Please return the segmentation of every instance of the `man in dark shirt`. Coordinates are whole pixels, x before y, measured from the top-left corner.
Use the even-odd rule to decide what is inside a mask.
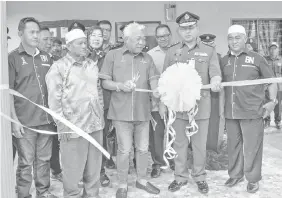
[[[20,20],[18,28],[21,43],[19,47],[10,53],[8,57],[9,71],[9,80],[10,88],[20,93],[34,102],[48,108],[48,95],[45,80],[45,76],[49,69],[52,63],[52,61],[48,53],[37,50],[38,42],[38,36],[40,28],[39,23],[36,19],[28,17]],[[12,123],[12,130],[19,157],[16,179],[18,193],[18,197],[32,197],[29,193],[32,182],[32,176],[31,172],[33,167],[34,173],[34,177],[37,196],[40,198],[55,197],[49,192],[50,182],[50,162],[52,147],[52,142],[53,136],[34,132],[19,125]],[[11,117],[26,126],[36,129],[51,131],[56,131],[56,129],[51,116],[25,99],[17,97],[11,97]]]
[[[62,171],[60,163],[59,148],[60,148],[58,139],[58,135],[54,135],[53,138],[52,151],[52,155],[50,161],[50,166],[52,174],[51,173],[51,178],[54,179],[58,180],[62,182]],[[52,35],[48,27],[41,27],[39,35],[39,40],[38,49],[45,52],[49,53],[50,56],[52,60],[52,62],[56,61],[61,58],[59,57],[50,53],[50,52],[52,44]]]
[[[229,160],[228,167],[228,173],[230,178],[226,181],[225,186],[232,187],[244,180],[244,174],[248,182],[247,189],[248,193],[254,193],[260,188],[258,183],[261,179],[262,156],[263,146],[263,138],[264,134],[263,119],[272,112],[277,102],[276,98],[277,88],[277,84],[270,84],[268,88],[271,102],[264,104],[265,92],[264,94],[265,86],[263,85],[254,85],[238,87],[225,87],[225,113],[228,142],[228,156]],[[253,80],[263,78],[272,78],[274,75],[272,70],[265,59],[256,52],[248,50],[245,44],[247,40],[245,29],[242,25],[232,25],[228,31],[228,42],[230,49],[229,53],[221,59],[221,68],[224,82],[247,80]]]

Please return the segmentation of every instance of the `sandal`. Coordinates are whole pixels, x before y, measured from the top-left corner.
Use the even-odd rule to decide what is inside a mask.
[[[101,174],[100,177],[100,182],[102,187],[106,187],[109,186],[110,182],[110,180],[106,174]]]

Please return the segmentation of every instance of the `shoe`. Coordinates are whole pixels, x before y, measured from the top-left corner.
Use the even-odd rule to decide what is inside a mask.
[[[151,177],[154,178],[158,178],[161,174],[161,169],[159,168],[153,168],[151,173]]]
[[[230,187],[232,187],[243,181],[244,181],[244,177],[240,177],[242,178],[230,178],[225,182],[225,186]]]
[[[104,173],[100,175],[100,182],[102,187],[106,187],[109,186],[110,182],[110,180],[106,174]]]
[[[46,192],[45,193],[41,195],[37,195],[36,198],[60,198],[52,194],[48,191]]]
[[[118,188],[117,192],[116,193],[116,198],[127,198],[127,189],[123,188]]]
[[[201,182],[196,182],[196,183],[198,187],[198,191],[203,194],[207,194],[209,190],[209,189],[208,185],[206,181],[199,181]]]
[[[247,186],[247,192],[252,193],[254,193],[258,191],[259,189],[259,183],[257,182],[251,183],[253,182],[249,182]]]
[[[175,180],[169,185],[168,190],[172,192],[176,192],[176,191],[180,190],[181,187],[187,185],[188,183],[188,181],[182,182],[178,182]]]
[[[149,182],[147,182],[145,186],[140,183],[137,181],[136,184],[136,188],[138,188],[144,190],[149,193],[152,194],[158,194],[160,193],[160,189],[159,189]]]
[[[54,180],[59,180],[57,181],[63,182],[63,174],[61,173],[57,174],[51,174],[51,178]]]
[[[111,169],[115,169],[116,167],[116,166],[112,158],[109,159],[111,160],[107,160],[106,164],[106,168]]]

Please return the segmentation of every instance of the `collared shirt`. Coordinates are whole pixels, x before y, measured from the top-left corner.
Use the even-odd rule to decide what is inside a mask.
[[[201,42],[197,42],[195,46],[190,49],[184,42],[180,42],[180,43],[176,45],[169,49],[166,55],[164,63],[164,72],[166,68],[178,62],[185,63],[189,62],[189,60],[195,60],[195,69],[199,74],[202,80],[203,85],[210,83],[210,79],[215,76],[221,76],[221,73],[217,54],[214,47],[206,45]],[[211,105],[210,90],[201,90],[201,98],[198,104],[199,107],[197,115],[195,117],[196,120],[203,119],[209,119],[211,110]],[[177,118],[188,120],[187,112],[182,113],[177,113]],[[176,79],[177,81],[177,76]]]
[[[97,65],[99,69],[99,71],[100,71],[104,61],[106,53],[104,51],[98,50],[93,49],[94,50],[91,50],[90,54],[89,52],[88,58],[92,59]],[[106,110],[110,107],[109,106],[111,95],[111,91],[109,90],[103,89],[103,94],[104,106],[104,110]]]
[[[139,74],[140,76],[136,84],[136,88],[147,89],[152,89],[156,88],[159,74],[153,61],[150,55],[146,53],[142,52],[136,55],[132,54],[124,45],[124,47],[114,50],[109,51],[105,58],[103,66],[101,70],[100,77],[102,79],[111,80],[115,82],[125,82],[132,79]],[[150,121],[151,110],[150,99],[149,93],[145,92],[136,92],[126,93],[122,91],[119,92],[113,91],[111,95],[111,98],[108,115],[108,119],[124,121]]]
[[[165,58],[166,52],[161,49],[160,46],[157,46],[149,51],[148,50],[148,54],[151,55],[152,58],[157,69],[159,73],[162,73],[164,64],[164,60]],[[152,111],[158,111],[158,102],[159,100],[153,97],[151,99],[152,107]]]
[[[45,76],[49,69],[52,64],[52,61],[48,53],[36,49],[36,53],[32,56],[27,53],[22,44],[20,46],[9,54],[8,58],[9,70],[9,82],[10,88],[20,93],[32,101],[39,105],[43,106],[48,107],[48,94],[46,85],[45,80]],[[23,125],[30,126],[37,126],[47,124],[53,122],[52,117],[47,113],[26,100],[15,96],[14,99],[14,103],[16,114],[19,120]]]
[[[274,73],[275,77],[282,77],[282,58],[281,56],[277,56],[277,57],[273,59],[269,56],[268,56],[266,57],[265,57],[269,65],[271,66]],[[279,91],[282,91],[282,83],[278,83],[278,87]]]
[[[225,117],[229,119],[254,119],[262,117],[263,113],[263,104],[265,96],[265,91],[264,93],[265,85],[249,85],[251,86],[229,87],[225,87]],[[226,82],[246,80],[253,80],[265,78],[269,78],[274,77],[274,73],[264,57],[253,51],[249,51],[246,48],[240,55],[236,56],[229,52],[229,53],[222,58],[221,63],[221,68],[223,75],[223,81]]]
[[[68,53],[67,55],[54,63],[46,76],[46,82],[49,93],[49,103],[50,109],[54,111],[87,133],[91,133],[95,131],[101,130],[104,128],[103,111],[103,98],[98,75],[98,66],[90,59],[86,58],[81,62],[76,62]],[[61,129],[63,124],[56,120],[59,129]],[[71,134],[72,139],[80,136],[76,134]]]

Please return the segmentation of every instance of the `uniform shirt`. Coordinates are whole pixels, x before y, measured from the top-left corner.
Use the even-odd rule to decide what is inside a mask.
[[[48,107],[48,94],[46,85],[45,80],[45,76],[49,69],[52,64],[52,61],[48,53],[36,49],[36,52],[33,56],[28,54],[21,43],[20,46],[9,54],[8,58],[9,72],[9,82],[10,88],[20,93],[35,103],[43,106]],[[17,117],[22,124],[28,126],[38,126],[47,124],[53,122],[52,117],[44,111],[26,100],[15,96],[14,99],[14,105]]]
[[[268,63],[271,67],[274,73],[275,77],[282,77],[282,57],[280,56],[279,56],[274,59],[273,60],[270,56],[266,56],[268,57],[265,57]],[[281,91],[282,91],[282,83],[278,83],[278,90]]]
[[[154,48],[147,52],[152,58],[157,69],[159,73],[162,73],[164,64],[164,60],[165,58],[166,52],[162,50],[159,46],[157,46]],[[152,111],[158,111],[158,102],[159,100],[153,97],[151,99],[152,107]]]
[[[158,72],[151,56],[146,53],[142,52],[134,56],[125,46],[115,50],[109,51],[105,58],[103,66],[101,70],[100,77],[102,79],[111,80],[115,82],[121,82],[123,83],[134,78],[138,73],[140,77],[136,83],[136,88],[149,89],[153,89],[154,83],[156,86],[159,76],[159,72]],[[150,99],[149,93],[145,92],[136,92],[126,93],[122,91],[118,92],[114,91],[111,94],[111,98],[108,115],[108,119],[123,121],[150,121],[151,110]]]
[[[263,108],[262,108],[265,96],[264,85],[249,85],[251,86],[231,87],[225,87],[225,117],[229,119],[256,119],[262,117],[263,113]],[[221,68],[223,75],[223,81],[225,82],[247,80],[251,80],[274,77],[274,74],[271,68],[263,57],[257,53],[253,51],[248,51],[247,47],[240,55],[236,56],[229,52],[227,55],[222,58],[221,63]]]
[[[202,43],[203,42],[198,42],[193,48],[189,49],[187,45],[183,42],[180,43],[170,48],[167,53],[165,58],[164,65],[164,72],[166,68],[176,63],[177,62],[186,63],[190,60],[195,60],[195,68],[199,74],[202,80],[203,85],[210,83],[210,79],[215,76],[221,76],[221,73],[217,54],[214,47],[209,46]],[[201,90],[201,98],[198,103],[199,107],[197,115],[195,117],[196,120],[203,119],[207,119],[210,117],[211,107],[211,103],[210,90]],[[187,112],[183,112],[181,113],[177,113],[177,118],[188,120]],[[176,79],[177,81],[177,76]]]
[[[92,59],[96,64],[97,62],[97,65],[99,69],[99,71],[100,71],[104,61],[106,53],[104,51],[98,50],[93,49],[88,56],[88,58]],[[103,94],[104,106],[104,110],[106,110],[110,107],[109,106],[111,95],[111,91],[109,90],[103,89]]]
[[[95,131],[102,130],[104,127],[103,112],[103,98],[98,75],[98,66],[90,59],[86,58],[81,62],[76,62],[68,53],[67,55],[54,63],[46,76],[46,82],[49,93],[49,105],[51,110],[52,110],[86,132],[87,133],[91,133]],[[63,127],[65,126],[57,120],[56,121],[60,133],[62,128],[64,132],[72,130]],[[71,134],[71,138],[76,138],[80,135],[75,134]]]

